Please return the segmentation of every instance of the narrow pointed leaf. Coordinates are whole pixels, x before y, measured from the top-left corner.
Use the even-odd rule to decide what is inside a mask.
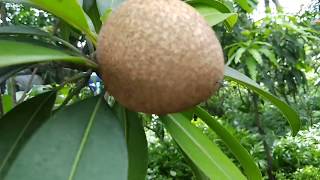
[[[201,13],[200,14],[204,16],[208,23],[208,24],[212,26],[219,23],[220,22],[225,21],[225,24],[229,31],[231,31],[233,26],[234,26],[237,21],[238,17],[237,14],[232,12],[228,7],[228,6],[221,2],[216,0],[188,0],[190,1],[186,1],[197,10]]]
[[[83,57],[75,56],[69,54],[64,51],[55,48],[47,47],[43,46],[39,44],[26,42],[19,42],[8,40],[0,40],[0,68],[14,65],[23,64],[40,63],[44,62],[57,61],[72,62],[70,63],[82,64],[94,68],[96,67],[96,64],[90,61]]]
[[[17,25],[9,25],[11,26],[6,26],[0,27],[0,35],[32,35],[36,36],[47,37],[51,39],[56,42],[60,42],[61,44],[79,54],[83,54],[78,49],[68,42],[51,34],[34,27]]]
[[[240,163],[243,168],[246,175],[249,180],[263,179],[260,171],[251,155],[248,152],[239,142],[235,137],[234,137],[221,125],[207,112],[201,108],[199,107],[195,107],[194,110],[195,114],[207,124],[222,140],[229,148],[234,155]]]
[[[51,110],[54,104],[56,96],[56,92],[51,91],[39,95],[20,104],[3,116],[0,120],[0,179],[3,179],[4,174],[5,175],[21,149],[25,144],[30,137],[39,127],[51,114]]]
[[[138,113],[128,110],[119,104],[117,102],[113,107],[113,111],[120,120],[124,129],[127,142],[128,153],[129,159],[128,180],[137,180],[146,179],[147,170],[148,166],[148,149],[146,137],[141,118],[139,118]]]
[[[146,137],[142,122],[137,113],[127,110],[127,141],[129,160],[129,172],[128,179],[131,180],[137,180],[146,179],[148,164],[148,149]]]
[[[258,50],[254,49],[249,49],[248,51],[257,62],[261,65],[263,64],[263,61],[261,55]]]
[[[5,179],[12,180],[30,179],[35,180],[56,180],[61,179],[76,180],[127,179],[127,171],[128,165],[126,144],[122,129],[118,120],[101,97],[94,97],[72,105],[60,110],[47,121],[33,136],[25,146],[11,167]]]
[[[240,7],[246,11],[250,13],[254,10],[253,9],[250,5],[248,0],[235,0],[235,2],[237,2]]]
[[[95,44],[96,40],[96,34],[93,33],[90,29],[90,27],[86,17],[86,15],[82,9],[81,4],[76,0],[0,0],[3,1],[18,3],[27,3],[33,5],[34,5],[51,13],[62,19],[68,23],[69,24],[81,31],[86,33],[91,39]]]
[[[194,126],[191,123],[184,115],[180,113],[166,115],[160,118],[164,124],[166,128],[173,138],[178,144],[182,149],[201,171],[207,175],[211,179],[245,179],[245,178],[240,171],[224,153],[198,129]]]
[[[287,104],[275,96],[264,90],[255,82],[246,76],[232,68],[226,66],[225,71],[225,77],[227,80],[231,80],[236,82],[250,89],[260,95],[267,100],[268,100],[279,109],[282,113],[287,119],[289,123],[292,130],[292,134],[295,135],[297,134],[301,126],[300,118],[299,117],[298,113]]]

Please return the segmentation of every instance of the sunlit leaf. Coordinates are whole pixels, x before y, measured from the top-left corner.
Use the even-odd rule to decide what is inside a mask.
[[[253,9],[250,5],[249,0],[235,0],[241,8],[250,13],[254,10]]]
[[[71,63],[82,64],[92,68],[96,68],[96,64],[92,62],[84,57],[77,56],[73,56],[63,51],[52,47],[44,46],[40,44],[28,42],[19,42],[7,40],[0,40],[0,67],[4,67],[21,64],[25,64],[45,62],[56,61],[70,62]]]
[[[225,24],[230,32],[237,21],[238,17],[236,13],[232,12],[228,7],[228,6],[221,2],[216,0],[188,0],[190,1],[185,1],[188,3],[200,12],[200,14],[204,16],[208,23],[208,24],[212,26],[220,22],[225,21]]]
[[[235,137],[234,137],[221,125],[207,112],[203,109],[199,107],[196,107],[192,110],[194,110],[195,114],[207,124],[222,140],[228,147],[240,163],[243,168],[247,178],[251,180],[262,179],[262,176],[260,171],[251,155],[248,152],[239,142]]]
[[[180,113],[170,114],[165,116],[159,117],[172,137],[178,144],[181,148],[194,163],[204,173],[211,179],[245,179],[245,178],[240,171],[224,153],[198,129],[194,126],[191,123],[184,115]]]
[[[38,36],[47,37],[53,40],[54,41],[59,42],[66,47],[70,48],[69,49],[74,51],[75,53],[82,54],[78,49],[68,42],[58,37],[52,35],[48,33],[37,28],[32,27],[28,26],[15,25],[11,25],[9,26],[4,26],[0,27],[0,35],[33,35]]]

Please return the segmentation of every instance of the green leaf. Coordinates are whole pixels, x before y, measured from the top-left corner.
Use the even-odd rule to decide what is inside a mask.
[[[95,28],[96,33],[97,32],[99,32],[101,27],[102,23],[100,19],[100,15],[98,10],[96,0],[85,0],[83,4],[83,8],[88,15],[92,21],[93,24]]]
[[[86,15],[82,9],[81,6],[77,0],[3,0],[3,1],[19,3],[30,3],[28,4],[34,5],[51,13],[62,19],[74,27],[81,31],[86,33],[95,44],[98,36],[90,30],[90,27],[86,17]]]
[[[108,12],[110,8],[112,10],[113,10],[120,6],[124,1],[125,0],[95,0],[97,1],[97,5],[100,15],[100,16],[104,16],[107,10]]]
[[[243,47],[240,48],[236,51],[234,61],[235,63],[239,63],[240,62],[240,58],[241,58],[243,54],[247,49]]]
[[[53,40],[54,41],[59,42],[66,47],[80,55],[82,55],[81,51],[68,42],[64,40],[46,32],[34,27],[17,25],[12,25],[8,26],[4,26],[0,27],[0,35],[13,35],[11,34],[20,35],[33,35],[38,36],[47,37]]]
[[[239,142],[235,137],[234,137],[221,125],[207,112],[203,109],[199,107],[195,107],[194,110],[195,114],[207,124],[222,140],[228,147],[240,163],[243,168],[247,178],[251,180],[262,179],[262,176],[260,171],[251,155],[248,152]]]
[[[254,10],[253,9],[250,5],[248,1],[249,0],[235,0],[240,7],[246,11],[250,13]]]
[[[257,62],[261,65],[263,64],[263,61],[261,55],[258,51],[259,50],[253,49],[248,49],[248,51]]]
[[[190,1],[185,1],[188,3],[201,13],[200,14],[204,16],[208,23],[208,24],[212,26],[216,24],[225,20],[226,20],[225,25],[230,32],[237,21],[238,17],[237,14],[232,12],[228,7],[228,6],[223,3],[219,1],[213,0],[188,0]]]
[[[82,64],[95,69],[97,65],[89,60],[83,57],[73,56],[68,54],[62,50],[46,47],[42,45],[34,43],[21,42],[17,42],[8,40],[0,40],[0,67],[4,67],[21,64],[25,64],[55,61],[72,62],[70,63]]]
[[[127,134],[126,132],[127,138],[127,142],[129,158],[129,172],[128,179],[131,180],[139,180],[146,179],[148,164],[148,149],[146,137],[143,125],[141,120],[136,112],[132,112],[128,110],[127,111]]]
[[[122,129],[118,120],[101,97],[93,97],[72,105],[60,110],[54,115],[35,133],[22,150],[12,165],[6,177],[7,179],[14,180],[28,179],[37,180],[57,180],[64,179],[75,180],[126,179],[127,177],[128,160],[126,144]]]
[[[110,8],[111,9],[107,9],[104,14],[100,17],[101,22],[105,23],[111,14],[112,13],[112,9]]]
[[[279,66],[276,58],[274,53],[269,50],[270,49],[260,48],[259,51],[263,54],[270,60],[272,64],[278,67]]]
[[[112,108],[114,113],[120,120],[122,124],[123,129],[124,129],[127,142],[128,153],[129,159],[129,165],[128,180],[138,180],[145,179],[146,177],[148,165],[148,150],[147,141],[142,121],[139,117],[138,113],[130,111],[121,105],[116,102]]]
[[[82,9],[80,4],[75,0],[45,0],[47,1],[39,0],[29,0],[33,3],[41,8],[42,8],[61,18],[71,25],[80,30],[84,32],[95,42],[97,37],[96,36],[90,29],[89,23],[87,22],[86,15]]]
[[[184,115],[180,113],[172,114],[160,117],[166,128],[173,138],[187,155],[210,179],[245,179],[245,178],[240,171],[222,151],[212,142],[198,129],[194,126],[191,123]]]
[[[267,100],[268,100],[276,106],[282,113],[287,119],[290,125],[292,130],[292,134],[295,136],[298,132],[301,126],[300,118],[299,117],[298,113],[287,104],[278,98],[264,90],[255,82],[246,76],[239,72],[229,67],[225,67],[225,76],[227,80],[231,80],[236,82],[250,89],[260,95]]]
[[[49,116],[55,101],[56,95],[56,91],[51,91],[39,95],[20,104],[3,116],[0,120],[0,179],[3,179],[3,177],[7,172],[16,158],[17,155],[31,136]]]
[[[211,180],[198,168],[186,154],[181,148],[181,147],[178,146],[180,145],[177,145],[182,153],[185,159],[189,166],[192,170],[195,177],[195,180]]]
[[[246,64],[250,75],[253,80],[256,80],[257,74],[257,67],[256,69],[257,63],[253,58],[249,57],[250,58],[247,58],[245,62]]]
[[[3,93],[2,98],[2,105],[4,112],[5,113],[9,112],[14,106],[13,99],[10,95],[4,95]]]

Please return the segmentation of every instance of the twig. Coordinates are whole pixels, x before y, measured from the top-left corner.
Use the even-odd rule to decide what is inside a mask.
[[[38,69],[39,68],[34,68],[34,69],[31,76],[29,80],[26,88],[23,93],[23,94],[19,100],[18,100],[17,104],[19,104],[24,101],[25,97],[26,99],[27,94],[32,87],[31,88],[33,80]]]

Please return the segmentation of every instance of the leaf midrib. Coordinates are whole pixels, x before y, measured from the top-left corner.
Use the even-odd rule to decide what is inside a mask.
[[[178,121],[171,121],[174,123],[189,137],[195,144],[205,155],[209,157],[209,158],[218,169],[225,174],[226,177],[228,177],[228,179],[233,179],[227,174],[229,173],[225,172],[223,168],[220,168],[213,158],[212,158],[210,153],[205,150],[207,149],[203,149],[196,139],[195,140],[192,136],[188,135],[189,133],[188,131],[184,129],[184,127],[180,125],[180,124],[176,122]],[[169,116],[173,119],[176,119],[171,115],[167,115]]]
[[[88,123],[82,138],[81,141],[79,148],[77,153],[73,164],[72,167],[68,180],[73,180],[75,176],[76,172],[80,162],[80,159],[82,155],[86,144],[88,140],[89,135],[91,131],[96,115],[102,100],[102,98],[99,98],[95,107],[91,115]]]

